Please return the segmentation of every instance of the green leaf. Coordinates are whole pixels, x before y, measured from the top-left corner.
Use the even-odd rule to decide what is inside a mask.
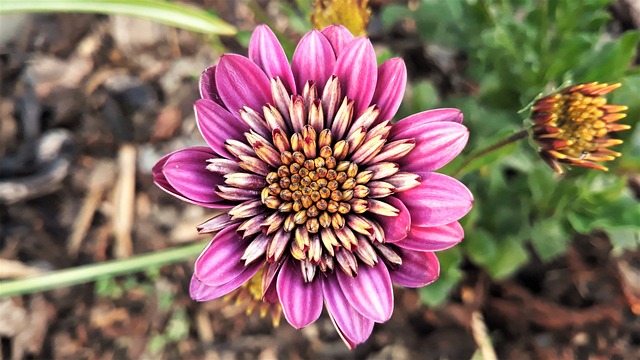
[[[589,214],[574,212],[570,212],[567,214],[567,218],[572,227],[579,233],[583,234],[587,234],[591,232],[594,228],[593,223],[593,217],[588,215]]]
[[[481,229],[472,234],[468,234],[467,237],[463,243],[467,254],[473,262],[486,269],[492,277],[498,279],[507,277],[517,270],[528,261],[528,254],[522,244],[520,243],[519,238],[513,235],[507,236],[504,235],[496,236]]]
[[[530,172],[527,177],[527,181],[532,198],[533,204],[545,204],[552,198],[554,191],[553,191],[556,186],[556,182],[553,177],[553,172],[546,168],[537,168]]]
[[[103,278],[97,280],[94,289],[95,293],[100,297],[115,299],[121,298],[125,292],[123,290],[114,278]]]
[[[459,267],[462,261],[462,257],[458,248],[453,248],[448,250],[439,252],[437,254],[440,264],[440,276],[437,281],[425,287],[419,289],[420,298],[423,303],[429,306],[438,306],[444,302],[453,288],[458,285],[463,275]]]
[[[381,17],[382,23],[385,28],[389,28],[399,21],[407,17],[412,13],[406,6],[392,4],[385,6],[382,10]]]
[[[600,227],[606,230],[626,228],[640,228],[640,203],[629,194],[621,196],[617,201],[599,207],[599,211],[594,223],[594,227]]]
[[[610,230],[606,232],[613,246],[613,251],[616,253],[621,253],[626,250],[634,251],[640,248],[640,229],[619,229],[617,230]]]
[[[147,348],[150,353],[155,354],[160,354],[164,349],[167,343],[167,341],[163,335],[161,334],[153,334],[155,335],[151,336],[147,344]]]
[[[468,256],[473,262],[484,267],[489,265],[497,256],[497,246],[495,238],[490,233],[483,229],[478,229],[469,233],[467,230],[465,239],[462,244],[465,249]]]
[[[487,269],[492,276],[496,279],[502,279],[508,277],[516,271],[522,266],[528,262],[529,257],[525,248],[515,237],[511,236],[506,238],[499,242],[497,256],[494,261],[487,265]]]
[[[221,20],[210,12],[180,3],[174,3],[158,0],[3,0],[0,4],[0,14],[17,13],[48,12],[74,12],[129,15],[146,19],[202,33],[224,35],[233,35],[237,32],[233,26]]]
[[[581,73],[579,72],[576,78],[581,82],[598,81],[606,81],[617,80],[623,77],[625,71],[629,66],[635,56],[640,38],[640,31],[628,31],[623,34],[621,38],[614,42],[606,44],[597,52],[586,58],[579,68],[585,69]]]
[[[558,218],[550,218],[535,223],[532,227],[530,232],[531,236],[531,242],[534,249],[539,256],[544,261],[548,261],[561,254],[565,251],[571,237],[564,229]]]
[[[188,335],[189,329],[189,322],[188,317],[184,308],[179,308],[173,313],[171,318],[165,330],[167,339],[174,342],[185,339]]]
[[[623,131],[616,133],[617,137],[625,141],[623,145],[615,150],[622,153],[622,157],[616,161],[619,165],[619,168],[624,168],[626,172],[635,173],[640,173],[640,101],[638,101],[638,94],[640,94],[640,74],[636,74],[627,76],[621,80],[622,86],[611,94],[611,104],[628,105],[627,118],[617,122],[633,126],[632,130]],[[640,70],[640,66],[634,69]]]

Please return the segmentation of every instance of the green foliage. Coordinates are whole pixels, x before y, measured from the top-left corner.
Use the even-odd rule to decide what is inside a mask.
[[[148,278],[141,280],[134,274],[124,276],[120,279],[113,277],[103,277],[97,280],[95,284],[94,290],[97,296],[112,299],[119,299],[125,296],[129,292],[135,290],[139,290],[148,295],[155,294],[162,300],[162,296],[167,292],[160,291],[156,291],[149,281],[153,281],[159,278],[159,268],[150,268],[146,273]],[[173,299],[173,295],[171,293],[171,299]]]
[[[640,127],[637,125],[640,118],[640,99],[639,101],[640,87],[640,68],[637,72],[626,76],[620,81],[624,84],[612,95],[612,103],[620,104],[624,104],[629,107],[627,118],[618,122],[634,126],[632,130],[620,132],[620,136],[625,142],[619,149],[624,155],[619,159],[618,168],[619,172],[640,173]]]
[[[114,300],[126,298],[133,291],[144,294],[146,302],[157,305],[156,316],[168,319],[161,330],[154,330],[147,345],[148,352],[152,354],[161,354],[168,346],[176,344],[188,337],[189,327],[189,318],[185,308],[176,303],[176,291],[182,291],[161,278],[158,267],[145,270],[145,276],[129,275],[120,278],[110,277],[105,277],[96,281],[95,288],[96,295],[100,297]]]
[[[640,171],[640,129],[637,125],[640,117],[640,68],[630,68],[640,42],[640,32],[634,31],[612,36],[605,28],[611,17],[607,9],[610,0],[559,1],[555,0],[422,0],[414,11],[398,5],[386,6],[382,13],[383,24],[388,27],[406,18],[412,19],[422,40],[459,51],[468,58],[467,78],[477,83],[478,92],[472,96],[459,95],[440,100],[436,90],[424,81],[414,84],[400,113],[409,113],[435,107],[456,107],[463,110],[471,135],[465,154],[440,171],[460,177],[475,195],[474,210],[462,221],[465,228],[465,239],[460,247],[461,254],[496,278],[509,277],[534,256],[547,261],[562,254],[575,235],[603,231],[608,235],[616,252],[640,247],[640,205],[627,188],[625,174]],[[481,149],[489,146],[523,128],[523,118],[517,113],[537,96],[567,85],[567,81],[574,83],[595,81],[624,84],[611,97],[611,103],[629,106],[628,118],[620,122],[635,126],[633,131],[619,132],[625,144],[615,149],[624,153],[621,160],[608,164],[610,174],[576,168],[562,176],[555,175],[537,156],[532,147],[523,143],[506,146],[471,161],[467,160]],[[460,273],[451,270],[462,261],[460,256],[456,261],[444,261],[441,279],[420,292],[425,303],[432,305],[444,300],[447,292],[459,281]]]
[[[152,335],[147,345],[148,351],[152,354],[161,354],[167,345],[174,344],[188,338],[189,324],[189,317],[184,308],[177,308],[172,314],[166,327],[163,332],[158,332]]]

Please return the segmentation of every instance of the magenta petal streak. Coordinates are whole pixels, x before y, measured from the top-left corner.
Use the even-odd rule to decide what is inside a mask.
[[[456,221],[451,223],[439,226],[429,227],[412,226],[408,235],[405,239],[396,243],[397,246],[407,249],[421,251],[438,251],[445,250],[461,242],[464,236],[464,232],[462,226]]]
[[[428,110],[407,117],[400,120],[394,124],[389,137],[390,141],[411,137],[406,135],[407,132],[420,133],[417,129],[427,124],[435,122],[449,122],[462,123],[463,115],[460,110],[451,108],[443,108],[441,109]]]
[[[404,95],[407,79],[407,71],[404,61],[400,58],[393,58],[384,62],[378,69],[378,76],[376,89],[372,100],[380,109],[380,113],[377,119],[377,123],[387,120],[391,120],[396,113],[402,101]]]
[[[398,193],[397,197],[404,203],[411,214],[413,226],[437,226],[450,223],[459,219],[468,213],[472,206],[473,196],[465,186],[457,180],[448,176],[437,173],[426,173],[421,175],[422,179],[421,184],[414,188]]]
[[[335,65],[336,57],[330,43],[325,36],[316,30],[312,30],[303,37],[295,49],[292,61],[292,69],[296,82],[297,90],[298,88],[300,93],[308,79],[314,81],[320,93],[330,76]]]
[[[372,267],[364,265],[359,267],[357,276],[351,277],[340,271],[336,272],[337,278],[341,288],[345,296],[351,305],[362,315],[376,322],[385,322],[390,318],[393,310],[393,294],[391,282],[388,269],[382,261],[378,261],[376,265]]]
[[[232,280],[245,270],[244,261],[241,260],[246,245],[246,241],[241,239],[236,232],[239,224],[233,224],[218,233],[197,259],[194,268],[195,275],[204,283],[211,286],[215,286],[224,284]]]
[[[398,198],[391,196],[381,199],[385,202],[400,210],[399,216],[389,217],[379,215],[375,215],[376,220],[381,224],[385,234],[385,241],[391,243],[397,242],[406,238],[411,228],[411,214],[403,203]]]
[[[354,36],[342,25],[332,25],[322,30],[322,34],[328,39],[336,55],[336,57],[340,55],[345,46],[354,40]]]
[[[201,98],[211,100],[215,102],[224,107],[224,104],[221,99],[217,90],[215,82],[215,73],[217,66],[210,66],[201,74],[199,82],[199,87]]]
[[[407,131],[407,135],[416,140],[416,147],[406,156],[401,161],[403,170],[414,172],[431,171],[436,170],[447,164],[461,152],[466,144],[469,136],[469,132],[466,127],[460,124],[452,122],[438,122],[424,125],[413,131]]]
[[[197,124],[202,135],[209,146],[219,155],[228,159],[234,159],[235,157],[229,153],[225,147],[225,141],[228,139],[241,140],[245,139],[243,133],[249,130],[247,125],[239,120],[220,105],[210,100],[205,99],[197,100],[194,106]]]
[[[206,301],[221,297],[235,290],[256,274],[260,268],[260,264],[252,264],[243,272],[238,275],[238,276],[227,283],[217,286],[211,286],[204,283],[197,278],[195,274],[192,277],[190,285],[190,296],[197,301]]]
[[[221,177],[206,170],[206,160],[215,157],[211,149],[204,147],[193,147],[180,150],[170,154],[164,158],[161,167],[154,167],[154,173],[161,171],[163,177],[158,174],[156,181],[161,187],[163,178],[171,188],[162,188],[168,191],[174,191],[179,195],[195,203],[205,206],[222,200],[215,192],[215,186],[222,184],[223,181]]]
[[[322,309],[322,289],[319,277],[309,283],[305,283],[299,271],[291,261],[287,261],[280,270],[277,281],[277,290],[284,316],[291,325],[299,329],[308,325],[317,320],[321,313]]]
[[[221,57],[215,76],[217,88],[224,103],[231,113],[240,118],[238,111],[246,106],[260,113],[262,112],[262,107],[271,101],[271,93],[269,80],[263,71],[254,63],[250,60],[242,56],[233,54],[228,54]]]
[[[364,37],[360,37],[348,44],[337,59],[333,73],[340,79],[344,94],[349,98],[354,100],[354,114],[358,117],[370,104],[375,91],[377,80],[377,62],[374,49],[370,41]]]
[[[330,276],[322,279],[323,294],[327,311],[338,332],[347,345],[352,349],[357,345],[364,342],[371,335],[374,325],[374,321],[362,315],[352,307],[343,292],[335,276]]]
[[[292,95],[296,93],[296,87],[290,65],[282,47],[271,29],[265,25],[259,25],[254,31],[251,38],[249,46],[249,59],[261,67],[269,78],[279,77]]]
[[[438,278],[440,270],[439,262],[435,254],[431,252],[427,252],[409,251],[401,249],[400,254],[403,260],[403,263],[398,270],[392,270],[390,274],[392,281],[399,285],[412,288],[421,287],[430,284]]]

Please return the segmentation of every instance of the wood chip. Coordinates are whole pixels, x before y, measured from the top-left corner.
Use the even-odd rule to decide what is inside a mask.
[[[29,266],[19,261],[0,258],[0,279],[7,279],[20,278],[32,276],[40,274],[43,271],[34,267]]]
[[[111,163],[103,162],[99,162],[94,168],[89,177],[88,192],[83,202],[83,204],[73,225],[71,233],[67,240],[67,247],[69,254],[72,258],[76,258],[79,252],[82,242],[88,231],[94,216],[95,212],[99,205],[107,189],[113,185],[115,168]]]
[[[114,202],[113,228],[115,237],[114,252],[115,257],[120,259],[130,257],[132,253],[133,248],[131,235],[135,210],[135,184],[136,168],[137,150],[133,144],[122,144],[119,150],[118,157],[118,177],[115,189]]]

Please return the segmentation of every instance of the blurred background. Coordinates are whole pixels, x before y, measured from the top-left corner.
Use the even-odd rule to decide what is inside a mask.
[[[215,214],[210,210],[175,200],[153,184],[151,168],[161,156],[183,147],[203,144],[191,107],[198,98],[198,76],[225,52],[245,54],[251,32],[259,23],[269,24],[291,58],[296,42],[336,4],[300,0],[174,1],[169,9],[147,0],[98,1],[80,10],[82,1],[49,1],[76,12],[55,12],[41,0],[0,0],[0,295],[0,355],[4,359],[493,359],[640,359],[640,56],[640,1],[630,0],[479,0],[343,1],[355,7],[326,21],[351,21],[360,15],[368,25],[359,29],[371,38],[380,62],[398,55],[406,61],[410,80],[398,118],[438,106],[462,108],[471,136],[465,154],[441,171],[456,176],[472,190],[476,199],[473,211],[462,220],[466,235],[461,245],[439,253],[441,278],[423,289],[395,289],[395,310],[390,322],[376,325],[370,340],[349,352],[326,315],[305,329],[297,331],[284,321],[274,328],[271,317],[247,312],[247,303],[230,298],[196,304],[189,297],[188,286],[196,256],[211,236],[199,236],[195,227]],[[460,172],[459,167],[477,151],[525,127],[529,104],[537,97],[569,84],[594,81],[623,84],[609,96],[609,103],[629,106],[627,118],[619,121],[634,128],[614,135],[626,141],[615,149],[624,155],[608,165],[609,173],[576,168],[559,177],[539,157],[531,141],[522,141],[473,160]],[[112,260],[129,261],[118,272],[88,275],[94,281],[74,286],[56,285],[46,291],[26,287],[9,297],[8,289],[25,278]],[[155,258],[139,258],[145,254],[162,254]]]

